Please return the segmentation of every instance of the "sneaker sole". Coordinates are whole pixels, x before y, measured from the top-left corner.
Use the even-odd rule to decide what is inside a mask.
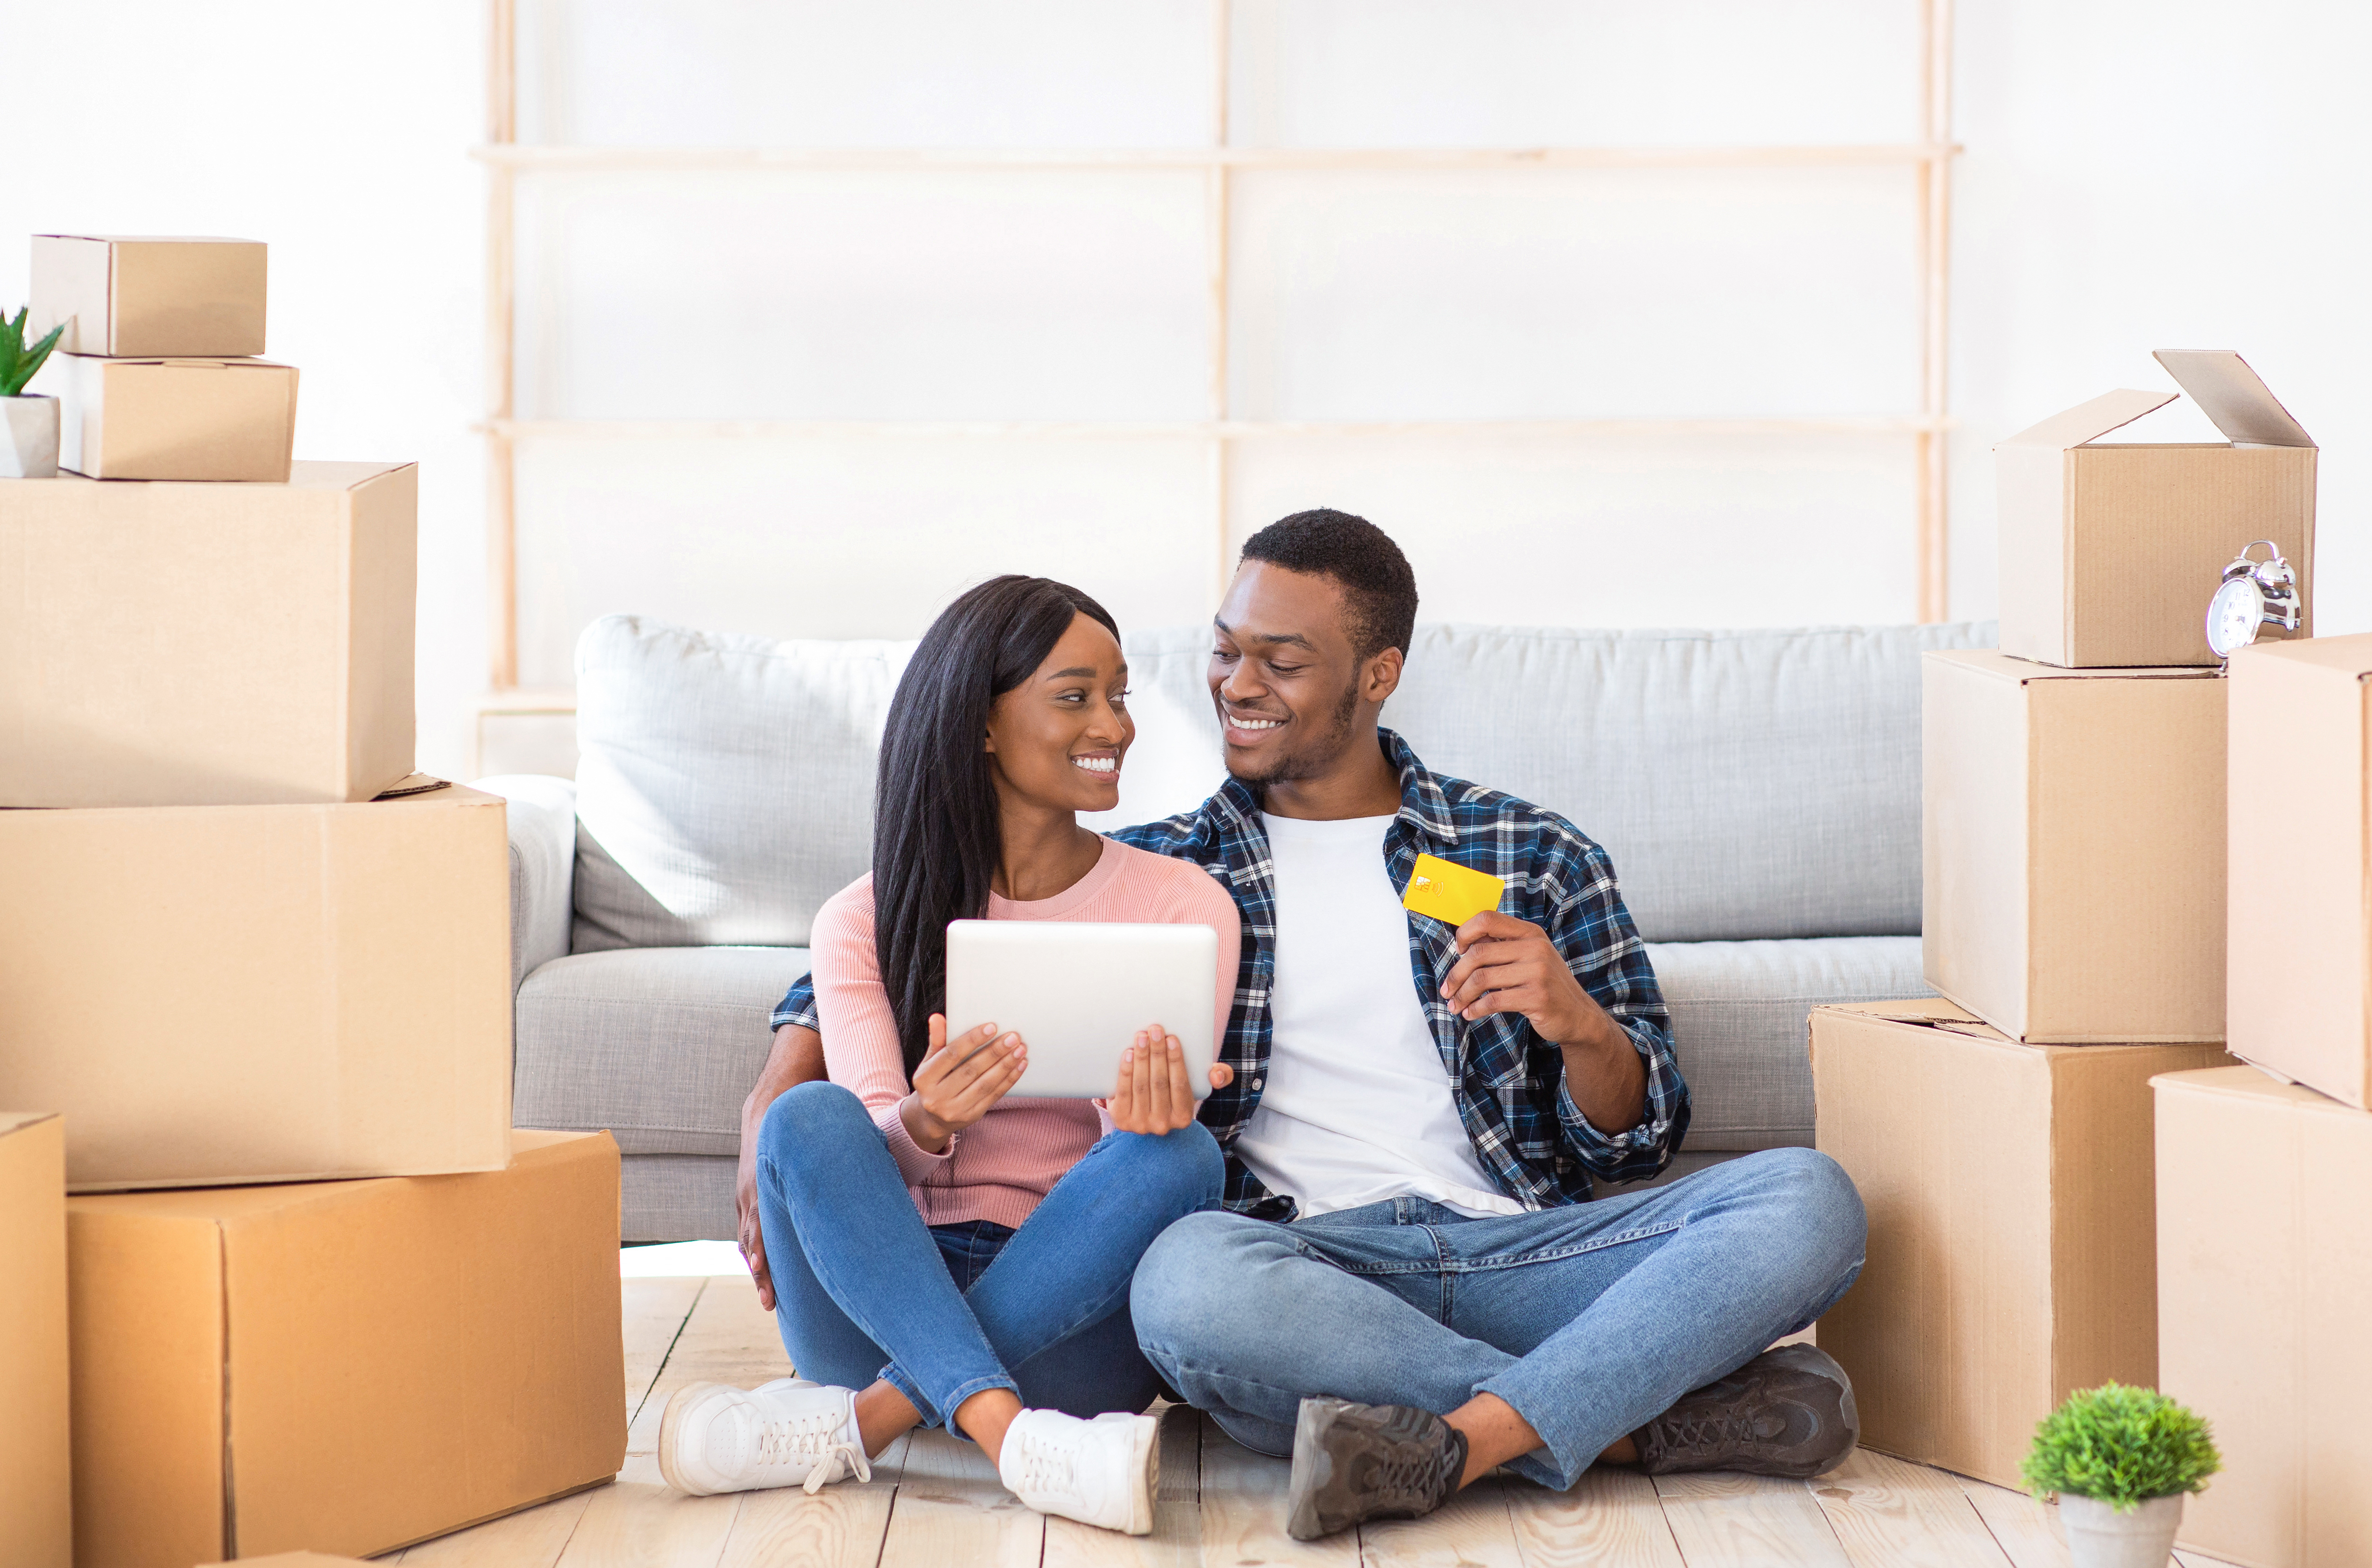
[[[685,1494],[698,1496],[717,1494],[707,1489],[694,1485],[683,1479],[676,1469],[673,1458],[677,1446],[677,1436],[682,1412],[695,1398],[716,1386],[712,1382],[699,1382],[680,1389],[671,1397],[663,1412],[658,1440],[657,1463],[664,1481],[671,1488]]]
[[[1132,1536],[1150,1535],[1154,1527],[1154,1514],[1160,1483],[1159,1420],[1139,1416],[1133,1434],[1132,1472],[1138,1478],[1131,1498],[1129,1518],[1123,1533]]]
[[[1329,1533],[1320,1523],[1320,1496],[1333,1478],[1319,1440],[1318,1416],[1331,1401],[1306,1397],[1297,1408],[1288,1493],[1287,1535],[1297,1540],[1315,1540]],[[1330,1473],[1321,1478],[1317,1474],[1322,1464]]]

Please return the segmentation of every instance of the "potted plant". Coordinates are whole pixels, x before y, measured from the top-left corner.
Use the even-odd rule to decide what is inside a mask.
[[[56,475],[59,443],[59,403],[54,397],[24,394],[23,389],[39,370],[64,332],[63,323],[28,349],[24,337],[28,310],[21,308],[12,322],[0,313],[0,478],[49,478]]]
[[[2185,1495],[2199,1490],[2221,1464],[2207,1422],[2183,1406],[2152,1389],[2110,1383],[2076,1393],[2041,1423],[2021,1474],[2038,1497],[2059,1493],[2061,1520],[2076,1568],[2163,1568],[2170,1556]]]

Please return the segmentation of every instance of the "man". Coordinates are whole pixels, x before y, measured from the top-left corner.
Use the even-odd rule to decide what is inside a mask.
[[[1321,509],[1288,517],[1252,536],[1215,622],[1209,678],[1230,779],[1197,811],[1113,835],[1136,846],[1193,860],[1230,888],[1245,918],[1244,958],[1224,1057],[1235,1076],[1200,1112],[1229,1156],[1226,1205],[1171,1225],[1139,1265],[1131,1303],[1141,1348],[1175,1389],[1250,1448],[1293,1458],[1288,1529],[1307,1539],[1371,1518],[1420,1516],[1502,1463],[1562,1491],[1595,1461],[1808,1477],[1843,1459],[1858,1427],[1849,1384],[1834,1362],[1807,1345],[1764,1348],[1810,1323],[1844,1294],[1862,1264],[1864,1212],[1849,1179],[1825,1156],[1795,1148],[1751,1155],[1660,1187],[1592,1200],[1592,1179],[1626,1182],[1664,1169],[1685,1132],[1690,1109],[1658,989],[1603,851],[1553,812],[1431,771],[1378,717],[1400,680],[1418,604],[1413,572],[1390,539],[1361,518]],[[1420,853],[1492,874],[1506,884],[1499,908],[1451,927],[1401,905]],[[813,1019],[803,982],[785,1000],[770,1079],[800,1070]],[[744,1249],[764,1281],[745,1202]]]

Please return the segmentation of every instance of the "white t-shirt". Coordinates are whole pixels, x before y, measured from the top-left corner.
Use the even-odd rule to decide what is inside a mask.
[[[1274,869],[1276,904],[1272,1047],[1259,1105],[1234,1144],[1235,1153],[1271,1191],[1296,1197],[1305,1216],[1333,1212],[1402,1195],[1419,1195],[1472,1216],[1522,1213],[1523,1205],[1500,1193],[1482,1167],[1457,1110],[1451,1079],[1417,998],[1410,960],[1407,918],[1384,861],[1383,842],[1392,816],[1320,821],[1263,815]]]

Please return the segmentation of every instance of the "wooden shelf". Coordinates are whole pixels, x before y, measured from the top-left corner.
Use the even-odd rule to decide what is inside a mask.
[[[1949,430],[1955,423],[1949,416],[1910,415],[1766,417],[1434,419],[1360,421],[1207,420],[1203,421],[682,420],[542,419],[488,420],[471,427],[477,433],[512,440],[572,437],[627,440],[795,438],[1059,438],[1233,440],[1271,437],[1471,436],[1663,436],[1920,435]]]
[[[561,172],[796,170],[833,171],[1132,170],[1436,169],[1927,166],[1948,160],[1961,149],[1952,145],[1552,146],[1523,148],[1307,148],[1240,146],[1124,149],[801,147],[671,147],[495,144],[471,148],[471,156],[483,163],[518,171]]]

